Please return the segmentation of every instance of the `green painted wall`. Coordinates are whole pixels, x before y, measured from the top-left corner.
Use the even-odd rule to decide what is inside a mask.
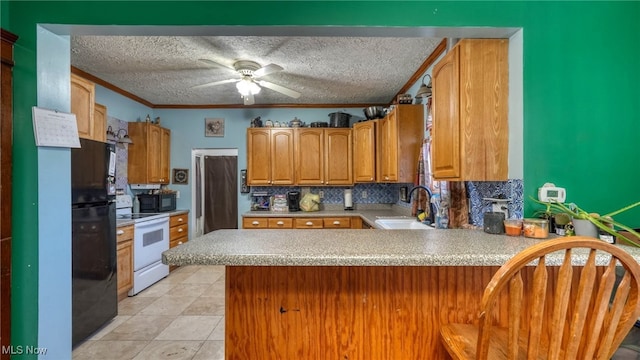
[[[32,204],[37,204],[36,184],[37,161],[31,122],[31,106],[36,105],[35,58],[35,23],[85,24],[204,25],[342,25],[365,26],[499,26],[522,27],[524,31],[524,172],[525,196],[534,195],[538,186],[549,181],[568,189],[568,199],[591,211],[604,213],[640,199],[640,188],[636,185],[640,176],[638,136],[640,129],[640,2],[551,2],[479,2],[394,1],[280,2],[174,2],[170,1],[114,2],[36,2],[10,1],[8,10],[3,2],[3,26],[21,37],[16,45],[14,163],[15,170],[14,207],[14,344],[33,344],[37,331],[37,270],[28,264],[37,264],[37,211]],[[640,208],[618,219],[640,228]],[[533,207],[527,200],[524,211],[530,214]],[[11,12],[9,23],[5,22],[5,12]]]

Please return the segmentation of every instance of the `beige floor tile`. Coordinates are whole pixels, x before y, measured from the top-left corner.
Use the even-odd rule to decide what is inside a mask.
[[[225,295],[225,288],[224,279],[217,281],[210,285],[210,287],[200,296],[209,297],[224,297]]]
[[[224,360],[224,341],[205,341],[199,350],[193,358],[193,360]]]
[[[163,280],[159,282],[142,291],[135,295],[137,297],[159,297],[164,295],[176,285],[174,284],[168,283]]]
[[[193,302],[183,311],[181,315],[210,315],[223,316],[225,311],[225,300],[223,296],[222,298],[216,297],[206,297],[200,296]]]
[[[112,341],[101,340],[97,341],[93,341],[86,347],[74,351],[72,355],[74,360],[129,360],[134,358],[140,351],[146,347],[149,341]]]
[[[166,293],[165,296],[190,297],[198,297],[202,295],[211,285],[207,284],[190,284],[180,283],[175,285],[171,290]]]
[[[214,269],[208,269],[204,268],[197,271],[183,281],[183,284],[189,283],[212,284],[224,275],[222,271],[221,271],[215,267],[211,267]]]
[[[225,317],[223,317],[214,329],[211,334],[207,340],[225,341]]]
[[[154,302],[142,310],[141,310],[139,314],[144,315],[178,315],[182,313],[197,297],[173,297],[165,296],[155,300]]]
[[[158,360],[162,359],[181,360],[191,360],[201,347],[204,341],[151,341],[133,360]]]
[[[116,317],[102,327],[91,336],[87,340],[99,340],[107,334],[126,321],[132,317],[129,315],[117,315]]]
[[[119,302],[118,307],[118,315],[135,315],[158,299],[159,298],[153,297],[141,297],[135,296],[126,298]]]
[[[178,270],[173,270],[168,277],[162,280],[162,283],[174,284],[178,284],[183,282],[188,277],[193,274],[193,270],[192,272],[181,272],[177,273]]]
[[[154,315],[136,315],[131,318],[104,336],[104,340],[152,340],[165,329],[175,320],[176,316]]]
[[[206,340],[222,318],[221,316],[179,316],[156,337],[155,340]]]

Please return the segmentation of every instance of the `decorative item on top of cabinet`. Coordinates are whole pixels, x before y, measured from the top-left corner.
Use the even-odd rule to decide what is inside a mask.
[[[459,42],[433,67],[433,99],[432,160],[433,174],[436,179],[459,181],[489,181],[508,180],[508,121],[507,112],[508,90],[508,39],[464,39]]]
[[[106,142],[107,107],[103,105],[96,103],[94,105],[94,136],[93,140],[104,142]]]
[[[395,105],[391,111],[380,121],[380,148],[376,149],[376,153],[380,153],[380,177],[377,182],[393,182],[410,183],[414,182],[417,171],[417,166],[420,149],[422,145],[424,130],[424,112],[423,105],[416,105],[402,104],[400,105]]]
[[[247,128],[247,183],[249,186],[278,185],[289,185],[294,184],[294,136],[293,129],[275,128]]]
[[[117,228],[117,279],[118,299],[121,300],[127,297],[128,292],[133,288],[133,246],[134,228],[132,224],[128,226],[120,227]]]
[[[94,116],[95,98],[95,84],[92,82],[72,73],[71,74],[71,112],[75,114],[76,118],[79,137],[94,140],[96,140],[96,133],[99,129],[95,128]],[[106,127],[102,135],[105,136]]]
[[[132,122],[128,124],[128,134],[133,143],[128,146],[128,179],[129,183],[140,184],[150,184],[155,183],[168,184],[170,179],[169,163],[170,145],[170,130],[161,127],[157,125],[145,122]]]
[[[188,242],[188,213],[182,213],[184,214],[174,215],[170,217],[170,227],[169,231],[170,235],[169,237],[170,241],[169,247],[172,248],[182,244]],[[170,266],[170,271],[172,271],[178,266]]]

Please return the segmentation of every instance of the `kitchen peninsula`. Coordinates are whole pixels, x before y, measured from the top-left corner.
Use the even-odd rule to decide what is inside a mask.
[[[218,230],[164,252],[163,263],[173,265],[207,264],[226,265],[226,299],[225,350],[227,359],[439,359],[448,358],[439,338],[439,330],[442,324],[453,322],[473,322],[477,318],[482,292],[497,269],[519,251],[542,240],[487,234],[481,231],[456,229],[448,230],[297,230]],[[506,308],[500,305],[496,320],[503,325],[506,320]],[[547,260],[551,277],[556,273],[558,262],[552,257]],[[636,259],[640,261],[640,249],[625,247]]]

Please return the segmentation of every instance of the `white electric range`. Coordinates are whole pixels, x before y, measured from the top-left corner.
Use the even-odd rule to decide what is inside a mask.
[[[132,199],[130,195],[116,195],[116,220],[133,220],[134,224],[134,230],[133,249],[134,253],[133,270],[133,288],[129,291],[128,295],[133,296],[165,277],[169,275],[169,267],[161,262],[162,251],[163,252],[169,249],[169,213],[132,213]]]

